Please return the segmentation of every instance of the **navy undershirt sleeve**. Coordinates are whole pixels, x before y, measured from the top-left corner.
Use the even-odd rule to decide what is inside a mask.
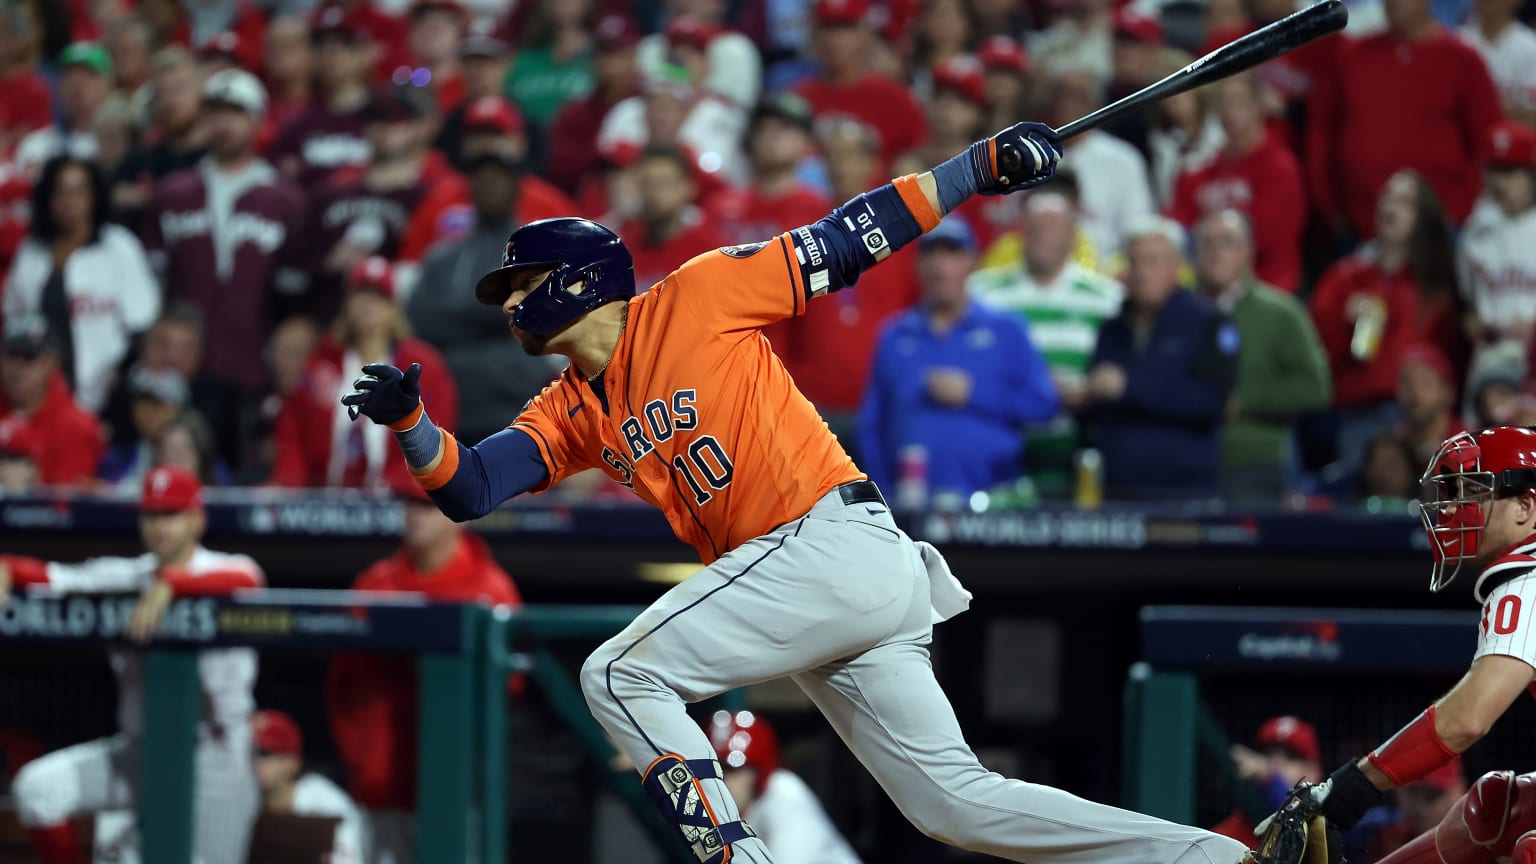
[[[485,515],[510,498],[540,486],[549,479],[548,469],[532,436],[518,429],[505,429],[490,436],[471,447],[457,441],[459,460],[457,470],[447,483],[428,494],[443,513],[457,522],[469,521]]]

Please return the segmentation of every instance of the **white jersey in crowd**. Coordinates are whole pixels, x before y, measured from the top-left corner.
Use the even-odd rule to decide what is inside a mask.
[[[1536,543],[1529,542],[1508,554],[1513,560],[1491,566],[1479,577],[1479,590],[1485,584],[1515,574],[1509,580],[1487,591],[1479,624],[1478,641],[1474,660],[1489,655],[1508,655],[1536,666],[1536,562],[1518,559],[1536,553]]]
[[[1470,307],[1483,322],[1495,322],[1502,326],[1523,322],[1536,325],[1536,258],[1531,255],[1536,246],[1536,207],[1512,217],[1486,197],[1479,200],[1460,235],[1458,253],[1458,274],[1461,287]]]
[[[746,809],[745,820],[757,833],[776,860],[806,864],[860,864],[860,860],[850,845],[833,824],[816,795],[802,779],[788,770],[780,769],[771,773],[764,792]]]
[[[1146,161],[1132,145],[1107,133],[1091,129],[1069,145],[1065,161],[1072,166],[1078,178],[1082,229],[1091,240],[1100,261],[1107,261],[1122,249],[1127,226],[1135,219],[1155,213]]]
[[[203,695],[200,735],[248,725],[255,706],[252,691],[257,673],[257,655],[253,648],[215,648],[198,651],[199,676]],[[148,553],[134,557],[98,557],[79,563],[48,562],[47,569],[49,587],[61,592],[123,592],[144,590],[154,580],[157,563],[155,557]],[[108,655],[119,686],[118,722],[121,733],[136,739],[141,732],[144,676],[142,655],[136,651],[115,648]],[[192,577],[212,572],[249,571],[260,585],[265,578],[257,562],[244,555],[217,552],[198,546],[184,569]]]
[[[64,289],[71,308],[71,332],[75,363],[75,393],[77,401],[91,412],[100,412],[105,406],[118,367],[131,348],[134,335],[148,328],[160,313],[161,290],[137,236],[119,225],[104,225],[97,241],[72,253],[64,268]],[[43,294],[54,268],[52,248],[34,238],[28,238],[18,249],[3,287],[3,310],[6,320],[42,314]]]
[[[705,95],[699,99],[688,112],[677,133],[677,142],[691,151],[702,170],[716,173],[733,185],[744,185],[751,175],[741,143],[749,120],[745,110],[721,97]],[[609,110],[600,128],[597,139],[599,150],[605,152],[611,148],[628,146],[641,150],[649,141],[645,96],[634,96],[620,101]]]
[[[342,820],[337,826],[332,854],[327,860],[327,864],[361,864],[363,847],[362,821],[359,809],[345,791],[323,775],[307,772],[296,780],[293,797],[293,810],[295,814],[306,816],[338,817]]]
[[[1520,21],[1511,22],[1492,42],[1486,38],[1477,22],[1473,21],[1460,31],[1461,36],[1476,49],[1483,58],[1504,102],[1525,110],[1536,109],[1536,31]]]

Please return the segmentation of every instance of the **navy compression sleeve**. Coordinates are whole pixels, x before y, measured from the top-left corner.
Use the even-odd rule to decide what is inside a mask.
[[[548,470],[532,437],[520,430],[505,429],[488,437],[472,447],[453,441],[458,451],[458,465],[446,483],[428,493],[441,511],[457,523],[479,518],[514,496],[538,487],[548,480]]]
[[[827,271],[831,279],[824,290],[829,292],[852,286],[863,272],[920,236],[923,229],[894,184],[888,184],[855,197],[816,222],[790,232],[797,249],[814,242],[819,248],[819,257],[832,263]]]

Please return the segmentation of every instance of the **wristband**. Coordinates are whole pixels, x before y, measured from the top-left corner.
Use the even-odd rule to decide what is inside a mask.
[[[1395,786],[1402,786],[1423,778],[1451,760],[1457,754],[1448,747],[1435,728],[1436,706],[1432,705],[1368,756],[1370,763],[1391,779]]]
[[[396,429],[394,433],[408,466],[415,472],[427,468],[437,457],[442,445],[442,435],[419,404],[409,419],[413,420],[412,424],[402,429]]]
[[[932,170],[941,207],[945,213],[952,212],[972,196],[977,193],[983,181],[993,179],[981,177],[981,166],[983,160],[976,155],[977,147],[991,147],[990,138],[973,145]]]
[[[1352,829],[1369,810],[1379,804],[1383,797],[1383,792],[1377,789],[1358,766],[1358,760],[1351,760],[1330,775],[1328,783],[1328,791],[1322,802],[1321,810],[1330,824],[1345,832]]]

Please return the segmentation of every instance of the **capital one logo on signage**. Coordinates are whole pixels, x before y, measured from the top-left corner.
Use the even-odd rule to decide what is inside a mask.
[[[1250,631],[1242,634],[1237,641],[1238,655],[1244,658],[1265,661],[1288,661],[1337,662],[1342,654],[1342,647],[1338,640],[1338,625],[1333,622],[1307,622],[1299,626],[1299,632],[1260,632]]]

